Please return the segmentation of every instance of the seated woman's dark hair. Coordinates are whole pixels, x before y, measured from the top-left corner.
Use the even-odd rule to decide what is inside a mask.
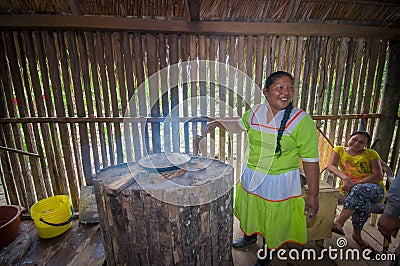
[[[367,144],[368,146],[371,140],[371,137],[369,133],[365,131],[364,131],[359,130],[354,132],[349,136],[352,137],[356,135],[363,135],[367,137]]]

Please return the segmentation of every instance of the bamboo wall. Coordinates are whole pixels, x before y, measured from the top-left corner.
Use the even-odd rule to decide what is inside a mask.
[[[100,169],[123,162],[137,160],[148,152],[169,151],[197,154],[196,140],[206,125],[205,119],[189,120],[194,117],[239,117],[253,104],[264,101],[261,92],[237,75],[241,71],[246,74],[260,87],[268,74],[279,69],[294,73],[297,97],[294,104],[312,114],[320,127],[334,144],[343,144],[351,132],[360,127],[360,114],[364,114],[365,128],[372,133],[379,113],[387,50],[387,40],[357,38],[254,35],[191,35],[114,32],[24,30],[20,31],[2,31],[0,45],[0,70],[1,78],[0,105],[0,146],[37,153],[38,157],[0,150],[1,177],[11,203],[30,207],[38,200],[56,194],[70,194],[77,208],[80,187],[92,183],[92,178]],[[208,149],[200,155],[217,157],[235,164],[239,172],[245,141],[242,135],[231,135],[217,131],[207,139]],[[208,60],[226,63],[234,68],[219,68],[203,67],[179,68],[179,73],[165,69],[184,61]],[[398,166],[399,126],[393,136],[393,153],[389,162],[393,169]],[[218,85],[208,80],[220,80]],[[161,119],[173,116],[176,120]],[[179,80],[178,86],[172,81]],[[194,82],[199,79],[208,81]]]

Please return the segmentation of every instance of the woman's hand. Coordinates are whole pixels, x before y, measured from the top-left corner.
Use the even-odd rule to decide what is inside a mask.
[[[318,197],[308,195],[306,198],[305,203],[305,208],[304,212],[306,216],[306,218],[312,218],[316,216],[318,212],[319,208],[319,201]]]
[[[348,177],[347,177],[343,179],[343,190],[347,192],[350,192],[351,190],[355,185],[355,183]]]
[[[378,229],[384,237],[390,241],[392,237],[396,237],[399,229],[400,227],[400,219],[398,218],[391,217],[383,213],[378,221]]]

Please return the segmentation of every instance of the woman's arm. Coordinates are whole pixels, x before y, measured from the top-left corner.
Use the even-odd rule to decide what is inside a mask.
[[[338,163],[340,158],[339,154],[334,151],[332,151],[327,167],[328,170],[333,174],[343,180],[350,179],[349,177],[339,170],[338,165]]]
[[[206,133],[210,133],[217,127],[219,127],[226,131],[230,133],[239,133],[245,130],[240,126],[240,120],[232,120],[226,119],[228,120],[220,119],[219,119],[212,122],[208,123],[206,129]]]
[[[315,216],[317,214],[319,207],[319,202],[318,198],[319,192],[319,163],[317,162],[304,162],[303,160],[303,166],[305,175],[307,180],[307,184],[309,189],[309,193],[306,199],[305,204],[305,213],[307,217],[307,218],[311,218]]]
[[[356,184],[352,182],[351,178],[347,176],[347,175],[340,171],[338,167],[338,163],[340,158],[339,154],[334,151],[332,151],[329,162],[328,161],[327,169],[336,176],[340,178],[343,182],[343,186],[342,189],[347,192],[350,192],[351,188]]]
[[[356,184],[371,183],[379,183],[383,178],[383,174],[381,165],[380,160],[379,158],[375,159],[374,159],[370,161],[371,166],[372,174],[366,177],[361,180],[356,182]]]

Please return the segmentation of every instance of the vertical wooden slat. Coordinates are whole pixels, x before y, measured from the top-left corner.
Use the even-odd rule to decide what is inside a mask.
[[[135,45],[137,48],[136,64],[138,71],[138,84],[139,86],[138,91],[139,107],[140,115],[145,117],[149,115],[147,108],[148,92],[145,85],[149,86],[148,85],[148,81],[144,80],[146,79],[147,59],[144,55],[146,54],[146,48],[145,50],[146,45],[145,41],[146,41],[145,35],[138,34],[135,39]],[[142,137],[143,153],[150,153],[150,145],[148,133],[148,124],[146,120],[141,126],[142,128]],[[149,103],[149,108],[151,108],[151,103]]]
[[[182,97],[183,115],[184,117],[188,117],[189,113],[188,92],[187,76],[189,75],[187,68],[182,68],[181,79],[182,77]],[[182,34],[181,39],[181,46],[180,48],[182,56],[181,59],[183,62],[187,61],[188,52],[187,41],[187,36]],[[190,150],[189,145],[190,145],[189,140],[189,123],[185,123],[183,126],[184,140],[184,147],[185,153],[187,153],[188,154]]]
[[[254,88],[254,104],[262,103],[261,102],[261,94],[263,79],[263,74],[264,70],[263,66],[264,62],[264,48],[265,44],[264,41],[264,37],[263,35],[259,35],[258,37],[257,35],[257,46],[255,58],[256,62],[255,63],[255,77],[254,81],[258,86],[258,88]]]
[[[370,110],[374,113],[377,113],[380,104],[381,92],[383,77],[384,72],[386,55],[387,41],[382,40],[380,42],[378,54],[378,64],[374,86],[374,98],[372,104],[372,110]],[[372,120],[371,118],[371,129],[375,129],[375,124],[377,119],[373,118]]]
[[[159,34],[159,43],[158,50],[160,61],[160,83],[162,94],[161,99],[162,97],[162,117],[170,117],[169,100],[170,88],[168,85],[168,81],[167,60],[167,56],[166,52],[167,46],[166,39],[164,34]],[[171,125],[170,120],[166,119],[163,125],[163,133],[164,131],[163,137],[164,141],[163,150],[166,152],[171,152]]]
[[[30,74],[27,67],[28,66],[26,52],[27,50],[23,43],[22,36],[23,35],[29,34],[26,30],[25,33],[19,33],[17,36],[18,40],[19,54],[20,52],[21,68],[23,69],[24,85],[27,99],[28,103],[27,104],[29,108],[29,113],[30,117],[36,117],[36,113],[34,100],[32,94],[31,85],[29,79]],[[53,195],[53,191],[50,177],[46,163],[40,135],[39,128],[37,123],[33,123],[31,124],[34,137],[35,141],[35,145],[37,152],[40,156],[39,159],[41,171],[40,176],[42,176],[43,181],[46,189],[47,196]],[[42,99],[38,100],[41,104]]]
[[[300,98],[300,108],[306,110],[308,109],[307,102],[307,96],[309,95],[310,87],[310,83],[311,75],[310,71],[312,70],[313,52],[315,49],[315,41],[316,41],[314,37],[308,37],[307,39],[306,52],[304,62],[304,71],[302,87]]]
[[[352,73],[353,64],[354,52],[354,40],[350,38],[344,38],[342,39],[347,39],[348,43],[348,51],[347,55],[346,66],[344,76],[344,80],[342,94],[341,98],[342,98],[340,113],[344,114],[348,113],[347,108],[348,110],[348,100],[350,93],[350,88],[351,84],[350,84]],[[345,131],[346,121],[344,120],[340,120],[339,122],[338,135],[337,145],[342,145],[343,134]]]
[[[178,75],[177,71],[170,72],[170,78],[171,98],[171,118],[175,118],[179,117],[179,95],[178,86],[176,86],[178,79]],[[176,65],[179,61],[178,42],[178,36],[175,34],[171,34],[168,39],[169,49],[169,53],[170,65],[172,66]],[[179,152],[180,150],[179,124],[172,119],[172,146],[174,152]]]
[[[248,34],[247,38],[246,57],[245,61],[246,63],[246,73],[249,78],[250,76],[250,79],[246,79],[247,83],[246,81],[245,88],[246,88],[245,99],[246,103],[248,103],[248,108],[254,104],[252,100],[252,89],[251,83],[250,83],[253,78],[253,71],[252,73],[253,67],[252,63],[253,53],[253,36]]]
[[[328,84],[328,88],[326,100],[326,107],[325,114],[330,114],[331,110],[330,105],[331,107],[332,96],[333,86],[334,74],[335,66],[337,65],[336,62],[338,47],[338,38],[333,38],[331,39],[330,39],[332,47],[332,53],[330,56],[329,64],[328,62],[327,65],[330,65],[329,71]],[[328,132],[330,128],[330,123],[326,122],[324,126],[324,132]],[[328,135],[329,140],[333,143],[336,143],[332,140],[334,140],[335,136]]]
[[[354,68],[353,73],[354,71],[352,82],[350,101],[348,111],[349,113],[353,113],[357,112],[355,106],[357,98],[357,94],[359,86],[358,82],[360,74],[362,59],[363,49],[364,43],[363,39],[357,39],[356,42],[356,51]],[[344,136],[347,140],[347,138],[352,132],[354,130],[354,125],[358,124],[357,121],[349,120],[348,125],[345,136]]]
[[[371,52],[371,40],[366,38],[364,46],[365,45],[363,52],[362,65],[360,75],[360,77],[358,81],[359,82],[359,86],[357,98],[357,105],[356,113],[362,113],[364,112],[363,107],[363,101],[365,90],[365,83],[368,67],[368,62]],[[356,120],[354,126],[354,131],[357,130],[361,129],[361,119]]]
[[[210,89],[209,93],[210,97],[210,117],[215,117],[215,113],[216,103],[215,101],[216,97],[215,84],[216,83],[212,82],[210,84]],[[216,41],[216,37],[214,36],[210,36],[209,58],[210,61],[216,61],[216,44],[215,46]],[[216,80],[216,71],[214,67],[212,67],[211,66],[209,76],[210,74],[210,81],[217,81]],[[210,145],[210,153],[213,157],[215,154],[215,145]],[[215,142],[215,131],[212,131],[210,135],[211,141]]]
[[[108,79],[106,73],[106,68],[104,47],[103,34],[104,33],[98,32],[95,33],[96,51],[96,57],[98,61],[99,68],[99,72],[101,80],[102,91],[104,106],[103,104],[104,114],[105,117],[110,117],[110,104],[109,100]],[[105,151],[102,155],[103,163],[103,167],[107,167],[109,164],[114,165],[115,158],[114,155],[114,148],[112,131],[112,127],[111,123],[106,123],[106,135],[108,142],[108,155]],[[100,123],[99,127],[102,125]],[[103,144],[106,146],[106,143]],[[108,160],[109,157],[109,162]]]
[[[119,117],[119,108],[117,92],[117,86],[115,78],[115,70],[114,72],[115,66],[114,54],[113,39],[113,34],[107,31],[104,36],[106,63],[108,77],[109,83],[110,94],[112,107],[112,113],[113,117]],[[116,147],[117,157],[117,163],[122,163],[123,159],[122,144],[121,129],[119,123],[114,123],[114,134]]]
[[[94,116],[95,112],[94,113],[91,85],[89,71],[88,48],[86,43],[85,32],[80,32],[77,36],[77,40],[79,52],[79,57],[80,61],[82,78],[83,82],[83,88],[85,93],[86,107],[88,117]],[[95,123],[89,123],[90,134],[91,152],[92,159],[94,166],[95,174],[100,170],[98,149],[97,142],[97,136],[96,127]]]
[[[336,67],[336,70],[335,87],[334,86],[335,91],[333,101],[332,114],[336,115],[338,113],[340,102],[340,92],[342,87],[343,81],[343,75],[345,63],[345,59],[348,42],[348,39],[344,38],[341,38],[339,51],[338,58],[338,63]],[[331,122],[330,138],[333,143],[333,138],[334,138],[338,137],[336,136],[337,128],[336,130],[337,123],[336,119]]]
[[[17,205],[28,206],[26,192],[22,187],[22,176],[20,167],[19,167],[15,153],[8,153],[2,150],[0,153],[1,168],[3,177],[5,184],[3,183],[5,190],[7,193],[10,201],[9,204]],[[7,147],[6,140],[6,135],[4,131],[10,131],[10,126],[7,124],[0,124],[0,146]],[[0,102],[1,106],[6,106],[5,98],[3,93],[6,86],[3,86],[3,82],[1,82],[0,98]],[[6,108],[0,108],[0,118],[3,118],[7,117]],[[20,199],[18,201],[18,194]],[[2,53],[0,50],[0,54]],[[0,75],[3,76],[3,74]],[[0,79],[3,80],[3,78]]]
[[[398,163],[397,168],[397,172],[400,171],[400,162],[399,158],[400,150],[400,120],[397,120],[397,129],[395,133],[394,131],[394,140],[395,140],[392,147],[392,153],[389,164],[390,168],[394,170],[396,169],[396,162]]]
[[[116,66],[118,82],[119,99],[121,111],[120,115],[124,117],[126,113],[127,107],[127,93],[125,79],[124,55],[123,52],[123,43],[125,42],[125,38],[123,38],[123,33],[118,32],[113,34],[113,37],[115,46],[114,50],[116,58]],[[126,158],[130,158],[129,162],[132,157],[132,150],[130,145],[128,145],[131,141],[130,132],[129,127],[127,123],[123,123],[124,133],[124,140],[125,144]],[[121,147],[121,154],[118,163],[122,163],[124,160],[124,154]],[[121,138],[121,144],[122,146],[122,136]],[[118,126],[120,129],[121,125]]]
[[[87,32],[86,37],[88,49],[88,56],[90,63],[91,69],[90,74],[91,72],[91,81],[93,85],[94,96],[96,109],[96,113],[97,117],[103,117],[103,110],[102,99],[100,89],[99,78],[100,80],[98,68],[99,63],[96,54],[97,46],[102,44],[96,43],[95,45],[95,38],[94,33]],[[103,166],[107,164],[107,155],[105,135],[104,127],[104,123],[99,123],[98,126],[99,137],[100,141],[101,157],[102,158],[101,162],[96,163],[96,159],[99,160],[98,156],[94,156],[95,162],[95,167],[97,164],[99,168],[102,163]],[[95,172],[97,173],[100,170],[95,168]]]
[[[371,53],[368,64],[368,72],[366,80],[366,86],[363,105],[363,113],[369,113],[372,109],[373,103],[370,101],[373,99],[372,96],[375,78],[376,78],[376,71],[378,55],[380,51],[379,46],[379,40],[373,39],[371,45]],[[372,135],[373,129],[372,127],[371,129],[371,123],[366,123],[365,126],[365,130],[371,133]]]
[[[270,46],[270,62],[269,73],[267,74],[270,74],[274,72],[280,70],[276,68],[278,67],[278,66],[276,62],[277,61],[276,59],[279,54],[277,56],[277,46],[276,44],[279,37],[275,36],[272,36],[268,39],[270,39],[269,48]]]
[[[300,79],[301,69],[303,65],[302,63],[303,55],[303,43],[304,37],[300,36],[297,39],[296,55],[296,59],[295,63],[293,77],[294,75],[294,86],[295,88],[294,93],[294,97],[293,102],[294,106],[298,106],[299,96],[299,89]]]
[[[227,86],[226,81],[226,70],[225,66],[226,58],[226,36],[219,36],[219,60],[218,58],[219,65],[217,74],[218,78],[219,87],[218,85],[219,92],[219,96],[218,100],[219,104],[219,117],[226,117],[226,90]],[[219,160],[225,161],[226,153],[225,147],[226,133],[224,130],[220,129],[219,138]]]
[[[124,34],[123,51],[124,49],[124,60],[126,72],[126,76],[128,91],[128,103],[129,113],[125,114],[128,116],[137,117],[137,103],[136,99],[137,95],[137,84],[135,85],[134,79],[137,75],[134,68],[134,62],[133,53],[131,52],[130,45],[133,40],[133,35]],[[139,123],[129,123],[132,132],[132,136],[133,140],[131,144],[126,143],[126,145],[134,145],[134,157],[137,162],[141,156],[141,147],[139,139],[140,139],[139,127]],[[127,158],[129,162],[129,159],[133,160],[133,158]]]
[[[159,79],[157,75],[153,75],[158,71],[158,66],[159,62],[157,54],[157,40],[155,35],[151,34],[146,34],[146,44],[147,60],[147,64],[149,83],[150,107],[150,113],[152,117],[160,117],[160,111],[159,88]],[[159,122],[151,122],[151,132],[152,140],[153,152],[157,153],[161,152],[160,124]]]
[[[44,103],[45,99],[41,89],[40,79],[37,71],[38,67],[34,47],[35,47],[32,36],[32,32],[24,31],[25,50],[29,64],[31,82],[35,99],[35,104],[37,113],[39,117],[46,117],[46,111]],[[38,153],[44,158],[46,158],[46,165],[48,169],[53,192],[56,196],[62,193],[62,188],[60,175],[58,173],[57,166],[54,157],[55,157],[52,145],[51,144],[51,135],[48,123],[41,123],[40,125],[44,148],[44,152],[42,154]]]
[[[243,90],[244,84],[244,57],[245,37],[246,36],[240,35],[238,39],[238,54],[237,63],[240,74],[237,81],[237,113],[240,118],[243,114],[243,106],[242,108],[244,96]],[[244,147],[243,140],[244,134],[241,132],[237,134],[237,148],[236,153],[237,151],[236,159],[237,157],[236,168],[236,176],[237,180],[241,173],[241,169],[242,149],[244,152]],[[268,54],[266,59],[269,60]]]
[[[37,49],[37,54],[39,61],[40,72],[41,74],[40,79],[42,83],[44,93],[47,116],[54,117],[55,115],[54,109],[53,98],[49,82],[49,72],[47,63],[42,35],[40,32],[35,32],[34,38],[34,42]],[[54,155],[51,159],[56,162],[58,175],[61,186],[61,194],[68,194],[69,192],[68,185],[66,181],[67,179],[61,153],[58,136],[59,136],[58,129],[56,124],[50,124],[50,131],[51,133],[48,140],[44,138],[44,142],[45,141],[51,140],[51,144],[53,147]],[[52,154],[45,154],[48,156]]]
[[[292,62],[296,60],[295,53],[295,47],[297,40],[295,36],[290,36],[290,40],[288,54],[287,53],[288,61],[288,67],[287,71],[293,75],[294,67]]]
[[[25,100],[23,89],[23,85],[19,69],[15,43],[14,42],[13,34],[11,32],[6,35],[5,41],[7,54],[10,70],[10,72],[18,105],[18,110],[20,117],[25,117],[29,116],[26,106],[27,104]],[[40,170],[37,158],[31,156],[29,158],[30,170],[24,178],[26,188],[31,194],[31,198],[35,200],[36,198],[41,199],[47,197],[47,193]],[[30,127],[26,124],[22,124],[22,127],[24,135],[24,141],[28,150],[32,152],[36,152],[36,147],[34,146],[33,135]],[[23,150],[24,145],[22,143],[23,141],[18,129],[15,126],[14,131],[16,144],[18,149]],[[25,158],[21,157],[23,158],[25,162]]]
[[[280,36],[279,39],[279,45],[277,49],[278,49],[278,70],[285,71],[287,71],[285,66],[286,48],[286,36]]]
[[[236,47],[236,39],[234,36],[230,36],[229,43],[229,58],[228,65],[231,66],[227,69],[229,70],[227,77],[228,77],[228,107],[229,105],[228,114],[229,117],[233,117],[235,112],[234,111],[235,107],[234,98],[236,90],[235,91],[236,75],[238,74],[236,70],[237,62],[235,59],[235,55],[237,50]],[[233,140],[234,136],[232,132],[228,132],[228,156],[229,164],[233,165],[233,154],[235,147],[233,147],[234,142]],[[261,70],[261,76],[262,74],[262,68]]]
[[[319,82],[317,85],[317,102],[316,113],[317,115],[321,115],[323,110],[325,97],[326,87],[327,72],[325,68],[326,67],[321,67],[320,72],[320,77]],[[330,52],[330,47],[328,44],[327,38],[323,38],[321,47],[322,47],[320,57],[321,55],[321,66],[326,66],[327,58]],[[317,121],[317,126],[319,126],[321,122],[320,120],[319,125]]]
[[[6,47],[4,45],[3,40],[7,39],[7,34],[3,33],[2,39],[0,42],[0,71],[1,79],[4,90],[4,95],[1,91],[0,96],[1,102],[6,108],[2,108],[4,111],[3,117],[7,115],[5,109],[7,108],[8,114],[8,117],[17,117],[17,112],[14,104],[13,97],[11,94],[12,90],[9,71],[7,67],[6,51]],[[35,201],[33,193],[29,193],[30,191],[25,188],[24,183],[24,179],[28,172],[27,166],[25,161],[22,155],[17,155],[13,153],[9,153],[11,164],[13,170],[13,174],[16,180],[16,187],[19,192],[21,203],[22,201],[23,206],[30,207]],[[12,124],[12,125],[5,124],[2,125],[3,133],[5,137],[7,147],[14,148],[17,143],[14,143],[14,138],[16,142],[20,136],[17,126]],[[17,148],[21,149],[21,146],[17,146]],[[15,137],[13,136],[15,133]]]
[[[312,62],[311,81],[310,92],[308,96],[309,97],[308,104],[309,108],[308,109],[308,113],[310,114],[314,114],[315,112],[315,103],[317,91],[317,87],[319,82],[319,77],[318,73],[320,69],[319,67],[320,65],[321,51],[321,47],[322,37],[315,37],[315,47],[313,51],[313,57],[312,55],[313,64]]]
[[[207,116],[207,101],[211,99],[207,96],[207,67],[205,63],[207,59],[207,39],[205,35],[200,35],[199,38],[199,59],[203,61],[202,67],[199,68],[199,93],[201,98],[200,99],[200,115],[203,116]],[[205,135],[205,131],[207,123],[202,122],[204,123],[201,123],[201,131],[202,137],[204,133]],[[203,140],[204,147],[207,147],[208,141],[207,143],[207,138],[203,138],[202,142]],[[207,154],[201,154],[201,156],[206,157],[208,153],[207,153],[207,149],[203,149],[203,153]]]
[[[340,92],[343,85],[343,75],[345,63],[344,61],[345,61],[346,52],[348,44],[348,39],[346,38],[341,38],[340,41],[340,45],[338,57],[337,64],[335,68],[336,70],[335,87],[335,91],[333,101],[332,114],[336,115],[339,111],[340,99]],[[336,136],[335,132],[337,132],[337,122],[335,119],[331,124],[331,129],[330,133],[331,137],[335,137]]]
[[[190,73],[188,73],[190,76],[190,101],[189,101],[191,109],[191,117],[198,117],[198,108],[197,104],[198,96],[198,73],[199,69],[197,59],[198,54],[197,53],[197,40],[196,35],[190,35],[188,39],[189,41],[189,53],[190,59],[189,57],[191,67],[190,68]],[[198,151],[195,144],[197,140],[197,122],[194,123],[192,123],[192,135],[191,133],[193,151],[192,149],[193,155],[198,156]]]
[[[48,61],[50,77],[55,104],[56,113],[58,117],[65,117],[66,115],[63,98],[62,100],[61,96],[63,95],[60,78],[61,76],[59,70],[58,64],[59,60],[57,57],[55,47],[55,42],[53,34],[51,33],[44,32],[43,37],[43,41],[47,44],[45,48],[46,53]],[[59,126],[60,131],[61,143],[63,154],[64,162],[67,174],[68,185],[73,204],[76,209],[78,209],[79,203],[79,190],[78,183],[76,177],[76,173],[74,169],[74,162],[72,158],[72,153],[70,147],[70,136],[67,124],[60,123]]]
[[[70,57],[72,78],[73,82],[74,90],[75,102],[76,100],[77,116],[80,117],[86,117],[86,112],[84,102],[83,94],[83,90],[80,77],[80,72],[79,59],[75,33],[71,32],[67,33],[68,42],[68,46]],[[92,173],[90,153],[90,147],[88,135],[88,129],[86,123],[79,123],[79,130],[81,149],[83,169],[85,177],[86,184],[91,185],[92,183]]]

